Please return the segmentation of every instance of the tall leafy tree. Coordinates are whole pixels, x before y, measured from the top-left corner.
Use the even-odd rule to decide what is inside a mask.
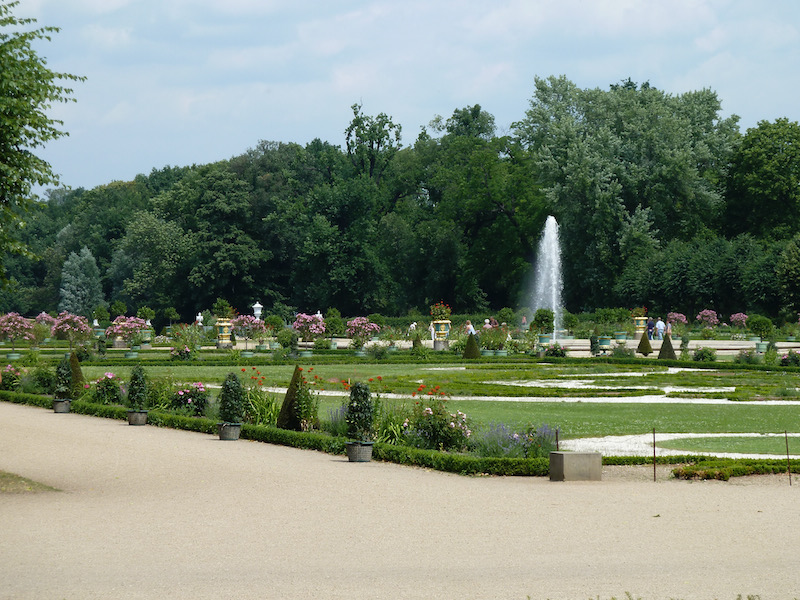
[[[20,2],[0,2],[0,278],[5,279],[4,256],[9,252],[21,253],[26,250],[19,240],[19,228],[24,222],[24,214],[33,201],[33,185],[57,184],[58,178],[48,163],[35,154],[44,144],[68,134],[61,129],[63,122],[49,117],[47,113],[53,103],[70,101],[73,90],[62,84],[83,80],[79,76],[55,72],[47,68],[45,59],[33,48],[37,42],[49,39],[59,29],[54,27],[29,28],[36,23],[36,19],[23,19],[15,17],[12,12]]]
[[[759,237],[790,238],[800,227],[800,124],[782,117],[774,122],[760,121],[756,127],[748,130],[733,156],[728,182],[727,207],[725,222],[728,232],[734,234],[749,232]]]
[[[72,252],[64,263],[62,271],[60,294],[59,310],[89,317],[94,309],[104,302],[104,298],[100,281],[100,272],[94,257],[88,248],[84,246],[79,253]]]

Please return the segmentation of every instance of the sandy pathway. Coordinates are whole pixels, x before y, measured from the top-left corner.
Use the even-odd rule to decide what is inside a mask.
[[[62,492],[0,496],[0,598],[28,599],[241,598],[579,598],[621,596],[627,591],[646,600],[661,598],[732,598],[757,593],[764,599],[800,596],[798,520],[800,485],[789,486],[785,477],[746,479],[728,483],[667,481],[664,467],[658,483],[648,482],[646,470],[606,469],[603,482],[553,483],[543,478],[464,477],[382,463],[350,464],[342,457],[251,442],[221,442],[208,435],[146,427],[129,427],[126,423],[0,402],[0,468],[60,488]]]

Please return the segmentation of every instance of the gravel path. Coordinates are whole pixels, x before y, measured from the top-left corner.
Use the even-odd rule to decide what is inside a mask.
[[[687,482],[667,479],[668,469],[659,466],[659,482],[648,481],[647,469],[607,468],[602,482],[553,483],[544,478],[465,477],[377,462],[354,464],[340,457],[246,441],[221,442],[208,435],[150,427],[134,427],[115,421],[0,402],[0,468],[53,486],[63,491],[0,496],[0,599],[261,599],[268,598],[557,599],[624,597],[626,591],[645,600],[668,598],[730,598],[758,593],[763,599],[796,597],[800,588],[797,560],[800,543],[792,528],[800,510],[800,485],[789,486],[785,477],[748,478],[730,482]]]

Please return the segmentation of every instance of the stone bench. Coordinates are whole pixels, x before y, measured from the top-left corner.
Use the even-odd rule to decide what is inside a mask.
[[[602,470],[602,457],[600,453],[564,452],[550,452],[550,481],[600,481]]]

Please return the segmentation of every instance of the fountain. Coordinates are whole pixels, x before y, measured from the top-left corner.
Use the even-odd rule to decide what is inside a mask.
[[[554,216],[548,216],[538,248],[534,279],[534,288],[531,300],[531,307],[534,311],[541,308],[549,309],[553,311],[555,319],[553,337],[555,339],[558,331],[562,328],[563,314],[562,294],[563,282],[561,264],[561,254],[558,224]]]

